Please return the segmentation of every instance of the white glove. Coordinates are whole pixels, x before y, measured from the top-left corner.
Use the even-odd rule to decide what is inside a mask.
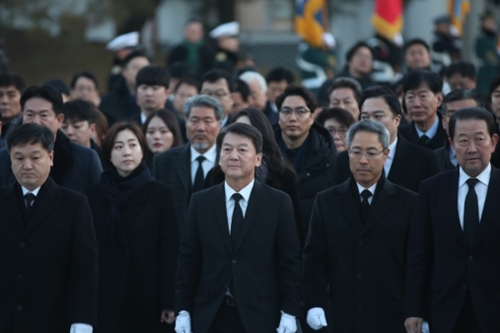
[[[175,332],[178,333],[192,333],[191,331],[191,327],[190,316],[189,312],[183,310],[179,312],[178,316],[176,317],[175,326]]]
[[[276,331],[279,333],[295,333],[297,330],[296,320],[295,316],[290,315],[285,313],[286,312],[281,311],[281,318],[279,326]]]
[[[70,329],[70,333],[91,333],[93,332],[93,328],[91,325],[80,323],[75,323],[71,325]]]
[[[322,328],[327,326],[326,318],[324,310],[322,308],[316,307],[317,308],[312,308],[308,311],[306,320],[309,326],[314,330],[318,330]]]

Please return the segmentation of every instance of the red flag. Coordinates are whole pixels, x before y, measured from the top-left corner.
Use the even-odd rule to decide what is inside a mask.
[[[403,26],[403,5],[402,0],[376,0],[374,14],[372,18],[372,23],[377,33],[387,39],[392,41],[397,44],[402,44],[402,36],[401,34]]]

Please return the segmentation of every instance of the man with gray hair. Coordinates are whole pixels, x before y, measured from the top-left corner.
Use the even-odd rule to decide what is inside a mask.
[[[273,110],[271,106],[268,102],[267,92],[268,88],[265,78],[259,73],[254,71],[247,71],[242,74],[238,77],[243,81],[249,86],[250,92],[249,101],[249,105],[263,112],[266,116],[271,124],[273,125],[277,124],[279,119],[278,112]]]
[[[363,120],[351,126],[347,135],[350,168],[353,176],[343,183],[318,194],[316,198],[304,252],[304,305],[307,310],[307,322],[312,329],[318,330],[326,326],[328,322],[333,323],[336,332],[344,333],[357,331],[382,332],[404,332],[404,291],[407,236],[413,209],[416,199],[416,194],[390,182],[383,175],[384,165],[389,154],[390,133],[379,121]],[[325,315],[326,304],[332,310]]]
[[[218,159],[215,142],[221,126],[221,122],[224,112],[220,101],[208,95],[198,95],[190,98],[184,103],[184,110],[188,143],[159,154],[155,158],[153,164],[153,174],[155,179],[175,188],[176,193],[175,198],[179,224],[179,231],[181,236],[184,227],[189,201],[192,194],[202,189],[208,171],[215,166]]]

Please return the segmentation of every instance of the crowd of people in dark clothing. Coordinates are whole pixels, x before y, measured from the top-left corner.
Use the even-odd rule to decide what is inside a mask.
[[[150,59],[134,46],[121,48],[118,73],[110,75],[109,93],[102,94],[96,77],[89,71],[76,72],[68,87],[57,79],[28,87],[18,74],[0,74],[0,332],[108,333],[121,332],[231,333],[360,332],[500,332],[499,240],[500,234],[500,150],[497,146],[500,124],[500,71],[489,82],[479,81],[474,64],[457,60],[445,69],[433,70],[429,46],[421,39],[411,40],[404,46],[405,69],[401,78],[390,85],[371,80],[373,49],[365,42],[356,43],[347,54],[347,66],[314,92],[300,85],[293,72],[282,66],[271,68],[265,76],[254,67],[238,62],[234,33],[216,32],[217,46],[205,44],[199,20],[186,24],[186,41],[173,50],[166,66],[151,64]],[[489,85],[487,94],[475,88]]]

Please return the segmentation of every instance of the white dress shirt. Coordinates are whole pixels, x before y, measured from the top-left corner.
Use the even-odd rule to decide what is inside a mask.
[[[205,159],[202,163],[203,173],[205,178],[207,174],[214,166],[216,161],[217,156],[216,145],[214,144],[210,149],[203,154],[201,154],[197,151],[191,146],[190,148],[191,152],[191,176],[192,184],[194,184],[195,178],[199,163],[196,159],[201,155],[205,157]]]
[[[356,183],[358,188],[360,199],[360,201],[364,200],[362,196],[361,195],[362,192],[366,189],[370,191],[372,195],[368,198],[369,205],[370,204],[371,206],[377,185],[377,183],[376,183],[369,188],[366,188],[362,186],[358,183]]]
[[[437,116],[436,117],[434,124],[425,132],[420,131],[416,125],[415,123],[415,126],[416,130],[419,137],[419,138],[425,135],[430,139],[432,139],[436,134],[438,130],[439,126],[439,120]]]
[[[238,192],[233,189],[225,182],[224,186],[225,190],[226,205],[228,225],[229,232],[231,233],[232,217],[234,209],[235,202],[232,196],[235,192],[241,194],[242,198],[239,202],[243,217],[245,217],[246,212],[251,192],[253,188],[255,180],[252,180],[250,183]]]
[[[143,113],[141,112],[140,116],[141,124],[144,124],[146,122],[147,116]]]
[[[388,157],[385,162],[384,167],[385,177],[388,177],[394,158],[396,152],[396,148],[398,140],[397,136],[395,140],[392,144],[390,144],[388,148],[390,149]]]
[[[481,219],[487,194],[488,187],[491,175],[491,164],[488,164],[487,168],[480,174],[476,177],[479,181],[475,187],[475,191],[477,195],[478,200],[479,222]],[[459,173],[458,196],[458,212],[459,216],[460,224],[463,230],[464,224],[464,216],[465,200],[470,187],[466,183],[469,178],[474,178],[466,174],[464,170],[460,167]]]
[[[41,188],[42,187],[39,187],[33,190],[34,191],[29,191],[29,190],[22,186],[20,187],[22,187],[23,197],[28,193],[32,193],[35,197],[36,198]]]

